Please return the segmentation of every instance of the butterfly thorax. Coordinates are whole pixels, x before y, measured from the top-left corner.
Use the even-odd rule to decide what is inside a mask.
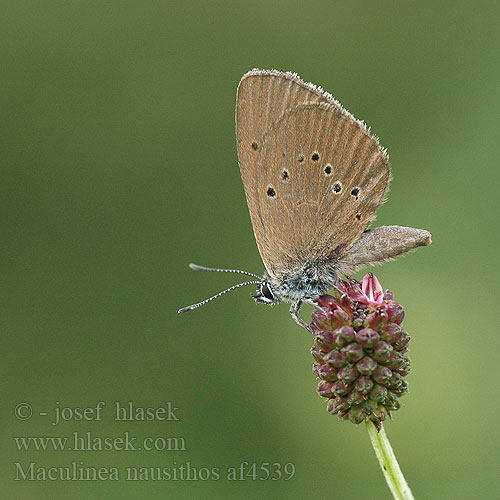
[[[328,291],[335,283],[340,276],[340,271],[337,265],[330,262],[320,261],[321,262],[306,263],[289,273],[284,274],[279,278],[272,277],[266,272],[253,298],[258,302],[273,305],[283,301],[295,303],[299,302],[305,299],[313,300],[319,297]]]

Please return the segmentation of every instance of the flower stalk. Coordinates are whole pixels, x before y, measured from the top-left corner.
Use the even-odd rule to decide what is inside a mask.
[[[381,430],[377,430],[376,425],[370,421],[366,421],[366,424],[372,445],[389,488],[395,500],[414,500],[412,493],[406,481],[395,456],[382,424],[379,424]]]

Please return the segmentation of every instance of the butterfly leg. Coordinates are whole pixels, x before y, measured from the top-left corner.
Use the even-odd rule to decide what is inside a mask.
[[[312,332],[308,324],[301,318],[300,318],[298,314],[302,304],[302,301],[298,301],[293,303],[292,304],[289,311],[291,316],[297,324],[308,331],[312,333]]]
[[[321,309],[321,308],[316,301],[309,299],[303,299],[303,302],[312,306],[316,309]]]

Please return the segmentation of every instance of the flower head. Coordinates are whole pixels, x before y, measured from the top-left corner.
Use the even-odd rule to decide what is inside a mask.
[[[311,350],[314,360],[313,371],[319,379],[318,393],[328,399],[327,409],[342,419],[348,419],[355,423],[370,419],[377,425],[401,406],[398,398],[407,392],[407,383],[404,377],[409,373],[410,365],[406,353],[410,338],[403,330],[400,325],[404,317],[404,308],[394,300],[391,290],[384,293],[378,279],[372,274],[367,274],[360,283],[355,280],[342,281],[333,296],[324,295],[317,300],[318,307],[313,313],[313,319],[310,327],[315,337],[315,342]]]

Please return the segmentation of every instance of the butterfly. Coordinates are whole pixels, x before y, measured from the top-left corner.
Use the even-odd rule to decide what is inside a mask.
[[[254,69],[243,76],[238,86],[236,108],[236,132],[239,164],[255,238],[266,271],[263,277],[242,270],[211,268],[190,264],[193,270],[241,273],[257,279],[237,284],[203,301],[178,310],[182,312],[194,309],[233,289],[250,284],[259,284],[253,298],[259,303],[274,305],[283,301],[291,303],[290,314],[299,325],[308,328],[298,314],[302,303],[311,303],[337,284],[339,279],[361,268],[386,261],[431,243],[431,235],[427,230],[398,226],[385,226],[369,229],[377,208],[383,202],[391,176],[388,154],[364,123],[356,119],[330,94],[315,85],[302,81],[296,73]]]

